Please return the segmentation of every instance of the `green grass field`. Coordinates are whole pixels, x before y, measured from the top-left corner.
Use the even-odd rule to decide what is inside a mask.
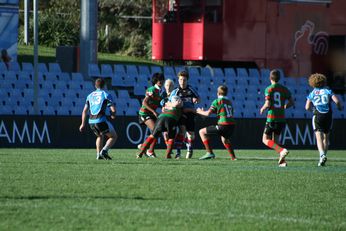
[[[194,159],[168,160],[162,158],[154,159],[135,159],[135,150],[111,150],[112,161],[95,160],[95,150],[89,149],[0,149],[0,230],[223,230],[346,230],[346,151],[330,151],[327,167],[321,168],[317,167],[317,151],[292,151],[287,159],[289,166],[285,168],[277,168],[275,154],[269,150],[238,150],[238,161],[229,161],[224,150],[216,150],[217,158],[213,160],[201,161],[195,159],[205,153],[201,150],[195,153]],[[163,150],[158,150],[159,157],[163,155]]]

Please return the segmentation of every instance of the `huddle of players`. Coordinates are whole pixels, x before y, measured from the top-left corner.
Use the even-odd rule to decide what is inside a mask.
[[[191,158],[193,153],[193,144],[195,137],[194,131],[196,114],[207,116],[213,113],[217,114],[218,119],[217,124],[200,129],[199,133],[206,150],[206,154],[198,159],[203,160],[216,158],[209,142],[210,135],[219,135],[232,160],[237,160],[230,139],[235,127],[235,122],[233,116],[233,109],[231,101],[227,98],[228,90],[227,86],[222,85],[217,88],[217,97],[206,111],[200,108],[195,109],[194,105],[199,102],[198,93],[187,83],[189,76],[186,70],[178,73],[179,87],[172,91],[173,83],[170,79],[165,84],[166,91],[164,96],[160,94],[165,77],[159,73],[155,73],[152,78],[153,86],[148,88],[139,113],[139,121],[151,130],[151,134],[139,148],[138,159],[147,154],[148,157],[156,157],[154,150],[157,140],[163,133],[167,147],[166,152],[166,158],[171,158],[174,142],[177,149],[175,159],[180,159],[182,145],[185,141],[187,148],[186,158]],[[285,158],[290,152],[278,144],[280,134],[285,125],[285,110],[295,104],[289,90],[279,83],[281,73],[277,70],[271,70],[270,77],[271,85],[265,89],[265,101],[260,110],[261,115],[267,110],[267,118],[262,139],[263,143],[270,148],[275,150],[279,155],[278,165],[285,168],[287,164]],[[309,85],[314,88],[307,98],[305,110],[313,110],[314,115],[312,120],[318,148],[320,155],[318,166],[324,166],[327,160],[328,141],[332,120],[331,100],[335,103],[339,111],[343,109],[340,100],[327,87],[327,78],[321,74],[314,74],[309,77]],[[110,123],[105,122],[105,106],[111,106],[112,116],[115,116],[115,109],[111,99],[105,92],[95,84],[96,90],[88,96],[85,107],[83,111],[82,122],[80,129],[82,131],[85,125],[86,110],[90,110],[89,124],[97,137],[96,145],[97,149],[97,159],[109,159],[108,150],[114,142],[108,143],[102,148],[99,137],[105,135],[109,137],[117,137]],[[161,104],[163,112],[158,115],[156,110]],[[92,99],[96,95],[106,95],[101,99]],[[180,131],[176,134],[177,127]]]

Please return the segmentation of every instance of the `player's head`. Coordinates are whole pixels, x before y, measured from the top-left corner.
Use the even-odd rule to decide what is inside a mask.
[[[95,88],[99,89],[103,89],[105,85],[105,83],[104,79],[100,78],[97,78],[95,81]]]
[[[318,73],[314,73],[316,74],[312,74],[309,78],[309,85],[314,88],[321,88],[327,85],[327,79],[325,75]]]
[[[220,85],[217,90],[217,95],[220,96],[227,96],[228,92],[228,87],[224,85]]]
[[[180,71],[178,74],[178,78],[179,86],[183,89],[185,89],[187,87],[187,83],[189,78],[189,75],[187,71]]]
[[[154,73],[152,76],[152,84],[155,85],[155,84],[161,87],[165,79],[163,74],[161,73]]]
[[[170,79],[166,79],[164,85],[166,92],[169,93],[173,91],[174,87],[174,82]]]
[[[270,74],[270,80],[276,83],[279,82],[280,78],[281,78],[281,74],[279,70],[275,69],[271,71]]]

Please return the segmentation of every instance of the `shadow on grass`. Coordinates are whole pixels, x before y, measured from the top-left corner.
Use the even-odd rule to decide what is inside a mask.
[[[30,196],[0,196],[0,201],[1,199],[18,200],[44,200],[59,199],[57,200],[64,199],[68,199],[66,200],[73,199],[95,199],[114,200],[144,200],[142,201],[149,200],[164,200],[160,198],[145,198],[141,196],[132,196],[134,197],[128,196],[86,196],[66,195],[36,195],[32,195]]]

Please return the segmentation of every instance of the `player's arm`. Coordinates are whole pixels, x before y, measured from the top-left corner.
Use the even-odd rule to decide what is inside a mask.
[[[342,111],[343,109],[343,105],[342,105],[340,100],[339,99],[336,95],[332,95],[332,97],[331,97],[333,101],[336,105],[339,111]]]
[[[114,104],[113,104],[108,108],[110,108],[111,118],[112,119],[114,120],[116,116],[116,109]]]
[[[260,110],[260,114],[263,114],[265,110],[269,109],[271,105],[270,106],[270,102],[269,99],[266,99],[264,104],[263,105]]]
[[[143,104],[146,108],[147,109],[154,115],[155,115],[156,118],[158,115],[156,111],[152,108],[149,106],[148,102],[150,98],[149,96],[146,96],[143,101]]]
[[[86,124],[87,117],[87,113],[89,108],[89,105],[87,104],[85,104],[82,114],[82,120],[81,124],[79,128],[80,132],[83,132],[85,128]]]
[[[197,114],[204,116],[208,116],[212,114],[213,112],[210,110],[206,110],[206,111],[202,109],[204,108],[197,108],[196,111]]]
[[[288,100],[288,103],[284,105],[284,108],[287,109],[293,106],[294,106],[294,101],[292,97],[291,96]]]
[[[312,103],[310,99],[308,99],[306,100],[305,109],[308,111],[312,110]]]

